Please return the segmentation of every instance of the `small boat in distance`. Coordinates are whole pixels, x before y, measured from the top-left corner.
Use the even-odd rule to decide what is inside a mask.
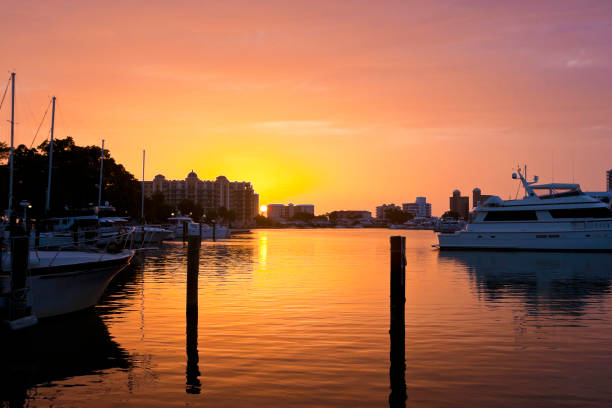
[[[612,211],[606,203],[583,192],[578,184],[553,183],[536,185],[538,179],[536,175],[533,182],[528,182],[519,169],[517,173],[512,174],[514,179],[519,178],[527,194],[521,199],[505,201],[495,195],[476,208],[466,229],[451,233],[439,233],[438,237],[440,249],[474,249],[519,250],[592,251],[612,252]],[[537,195],[535,191],[544,191],[543,195]]]

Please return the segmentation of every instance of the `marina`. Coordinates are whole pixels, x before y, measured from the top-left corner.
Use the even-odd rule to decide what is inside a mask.
[[[76,405],[87,399],[89,406],[201,405],[224,406],[352,406],[377,407],[389,405],[389,237],[398,231],[379,229],[336,229],[302,230],[258,230],[219,242],[203,241],[200,250],[197,322],[186,321],[187,249],[181,242],[168,243],[117,275],[99,304],[83,314],[42,321],[28,333],[19,331],[13,353],[3,354],[0,401],[31,406]],[[469,406],[604,407],[611,398],[609,368],[612,361],[612,294],[612,254],[550,253],[444,252],[430,248],[436,237],[431,231],[401,231],[406,237],[405,380],[407,391],[406,406],[427,407]],[[57,333],[41,345],[45,333]]]

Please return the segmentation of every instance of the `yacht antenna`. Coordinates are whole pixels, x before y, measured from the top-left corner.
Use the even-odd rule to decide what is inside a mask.
[[[54,130],[55,106],[56,102],[56,98],[54,95],[52,98],[52,105],[51,128],[50,136],[49,155],[49,161],[48,182],[46,199],[45,208],[45,212],[49,212],[50,208],[50,198],[52,178],[52,172],[53,152]]]
[[[11,144],[10,148],[9,169],[9,191],[8,214],[10,220],[12,212],[13,190],[13,183],[14,163],[13,165],[14,157],[14,116],[15,94],[15,75],[14,71],[11,75],[11,118],[10,122]]]
[[[518,171],[518,177],[519,177],[524,188],[527,196],[535,196],[535,193],[531,187],[531,183],[532,184],[536,183],[536,181],[532,182],[528,182],[521,172],[521,168],[519,166]],[[526,170],[526,164],[525,166],[525,172]],[[517,177],[512,176],[515,178]]]
[[[100,167],[99,184],[98,205],[98,210],[101,205],[102,188],[103,170],[104,150],[104,139],[102,139],[101,153],[100,160]]]

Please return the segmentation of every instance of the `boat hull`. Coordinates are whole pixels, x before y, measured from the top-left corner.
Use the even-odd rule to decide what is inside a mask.
[[[451,234],[438,233],[439,249],[460,249],[469,250],[474,249],[485,250],[548,251],[611,252],[612,252],[612,231],[603,231],[581,232],[573,231],[563,232],[559,231],[549,232],[482,232],[461,231]]]
[[[98,302],[111,280],[128,265],[134,253],[133,251],[125,251],[119,254],[86,254],[79,263],[64,264],[57,258],[53,259],[53,252],[42,253],[42,251],[37,253],[39,263],[35,265],[31,257],[30,275],[27,279],[27,286],[29,287],[28,302],[34,315],[39,318],[44,318],[76,312],[93,306]],[[8,277],[3,280],[3,289],[7,290],[10,284]],[[64,251],[64,255],[69,253]]]

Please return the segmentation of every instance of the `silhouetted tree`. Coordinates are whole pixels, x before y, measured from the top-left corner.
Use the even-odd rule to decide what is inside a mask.
[[[52,184],[50,206],[53,213],[61,212],[65,207],[74,208],[84,208],[97,203],[101,148],[97,146],[77,146],[71,137],[54,140]],[[33,207],[30,213],[35,217],[43,214],[47,187],[49,142],[45,141],[36,148],[30,149],[23,145],[18,145],[14,152],[14,195],[13,208],[16,208],[21,200],[29,200]],[[139,217],[141,195],[139,182],[110,156],[109,150],[105,150],[102,198],[103,202],[107,201],[117,209],[118,214]],[[0,197],[8,197],[8,162],[0,165]],[[9,200],[0,200],[0,208],[5,209]],[[0,162],[2,157],[4,147],[0,145]]]
[[[462,216],[460,214],[454,211],[450,211],[450,210],[444,213],[441,218],[447,218],[458,219]]]
[[[385,217],[390,223],[395,224],[402,224],[409,220],[413,218],[413,216],[411,213],[407,213],[397,208],[385,208]]]

